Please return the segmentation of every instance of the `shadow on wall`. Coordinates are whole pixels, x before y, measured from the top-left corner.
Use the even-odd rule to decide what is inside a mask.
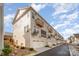
[[[26,48],[30,47],[30,34],[29,30],[26,30],[27,27],[24,27],[24,33],[23,37],[25,40],[25,47],[28,47]]]

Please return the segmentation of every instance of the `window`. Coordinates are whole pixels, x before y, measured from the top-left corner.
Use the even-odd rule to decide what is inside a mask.
[[[21,46],[23,46],[23,43],[21,43]]]
[[[27,17],[29,17],[29,14],[27,14]]]
[[[16,40],[16,44],[18,44],[18,40]]]
[[[29,25],[28,25],[24,27],[24,32],[29,32]]]
[[[46,31],[42,30],[41,31],[41,37],[45,37],[46,39]]]
[[[35,19],[33,12],[32,13],[32,18]]]
[[[34,28],[32,31],[33,36],[34,35],[37,35],[39,32],[39,30]]]

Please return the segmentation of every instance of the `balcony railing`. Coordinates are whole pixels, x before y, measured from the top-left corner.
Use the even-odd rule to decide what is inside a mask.
[[[44,26],[44,22],[38,18],[35,20],[36,25],[40,26],[38,27],[43,27]]]
[[[48,30],[51,34],[52,32],[52,28],[48,28]]]

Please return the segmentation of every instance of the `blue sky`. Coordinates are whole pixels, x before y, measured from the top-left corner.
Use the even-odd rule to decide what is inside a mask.
[[[44,4],[42,4],[38,3],[40,4],[36,4],[32,3],[34,4],[28,3],[15,3],[11,4],[4,4],[4,21],[5,19],[4,24],[4,28],[5,32],[12,32],[13,31],[12,24],[13,19],[16,13],[17,8],[27,7],[28,6],[32,6],[45,20],[51,25],[62,35],[63,35],[64,38],[66,38],[70,36],[75,33],[79,33],[79,4],[75,3],[77,4],[65,4],[67,3],[63,4],[56,3],[50,4],[45,3],[47,4],[42,3]]]

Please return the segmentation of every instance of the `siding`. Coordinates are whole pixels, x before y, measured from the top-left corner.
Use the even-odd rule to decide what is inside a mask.
[[[31,15],[32,15],[33,12],[34,16],[35,19],[32,18],[31,16],[31,27],[33,31],[33,29],[35,25],[36,29],[40,30],[39,31],[38,35],[35,36],[31,35],[31,47],[36,48],[44,47],[45,46],[49,44],[50,45],[55,44],[56,41],[54,37],[53,36],[51,40],[47,38],[48,34],[49,34],[48,30],[48,26],[50,27],[52,26],[49,26],[38,14],[33,11],[31,11]],[[44,22],[44,27],[40,28],[35,24],[35,20],[37,18],[38,18]],[[45,32],[46,30],[46,38],[42,37],[41,36],[41,30],[42,28]],[[53,29],[52,28],[52,30],[53,30]]]
[[[30,12],[29,12],[20,19],[19,20],[18,22],[13,25],[14,29],[13,34],[13,39],[15,40],[15,44],[17,39],[18,40],[18,44],[16,45],[19,45],[20,46],[22,42],[24,47],[25,46],[28,47],[30,38],[29,39],[30,35],[29,37],[27,33],[25,33],[24,29],[25,31],[24,26],[25,28],[28,24],[30,29],[30,19],[31,18],[26,16],[29,15],[30,16]]]

